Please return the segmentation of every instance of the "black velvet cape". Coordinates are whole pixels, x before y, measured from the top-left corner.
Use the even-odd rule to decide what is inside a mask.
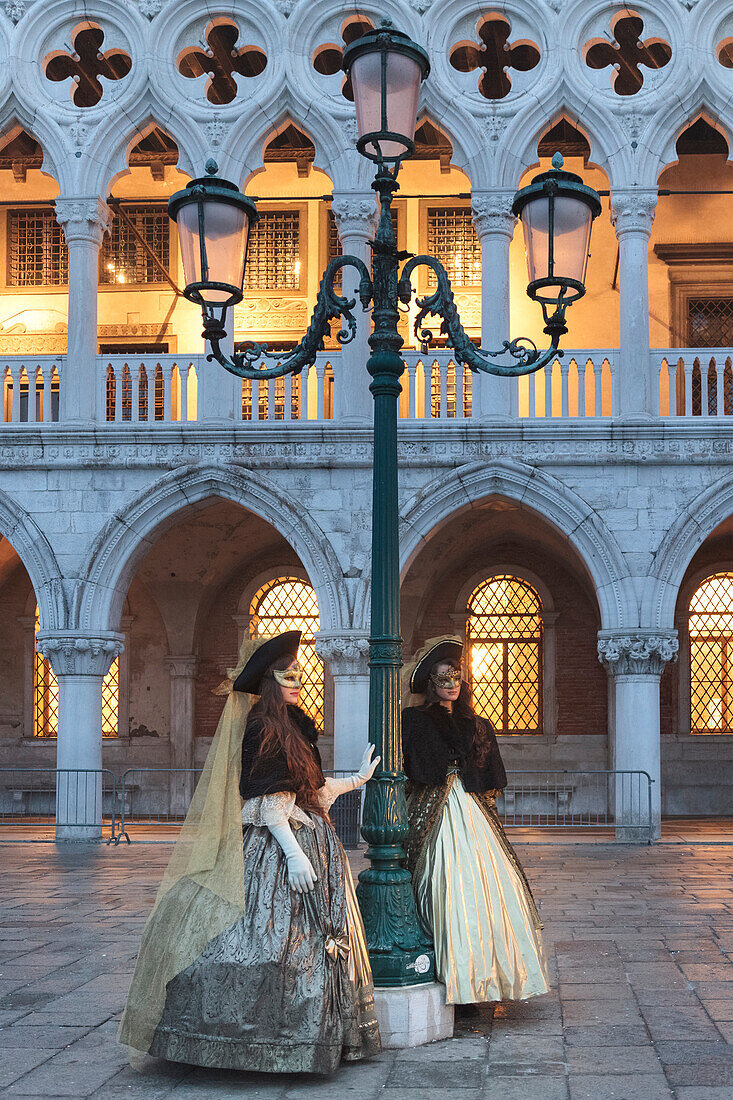
[[[444,783],[450,767],[458,766],[466,792],[475,794],[503,789],[508,782],[493,728],[487,720],[478,716],[469,720],[459,718],[439,704],[434,703],[421,707],[408,707],[402,713],[402,737],[405,774],[412,783],[427,786],[437,786]],[[479,726],[489,742],[489,752],[483,764],[478,764],[475,752],[475,741]]]
[[[285,791],[293,791],[297,788],[290,775],[284,753],[269,755],[263,760],[257,758],[261,742],[263,726],[262,720],[254,714],[249,716],[242,743],[242,767],[240,781],[240,793],[243,799]],[[296,705],[287,705],[289,716],[310,746],[317,764],[320,777],[319,788],[325,782],[321,768],[321,757],[317,746],[318,730],[312,718]]]

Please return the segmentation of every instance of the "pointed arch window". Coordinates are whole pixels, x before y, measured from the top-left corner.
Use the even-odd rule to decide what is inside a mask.
[[[467,613],[467,649],[468,669],[476,712],[489,719],[499,734],[542,734],[543,622],[540,595],[526,580],[506,574],[489,577],[475,588],[468,601]]]
[[[39,629],[39,611],[36,605],[35,614],[34,641],[34,688],[33,727],[34,738],[53,738],[58,736],[59,696],[58,680],[48,661],[38,649],[36,639]],[[119,729],[119,657],[115,659],[102,683],[102,737],[117,737]]]
[[[291,630],[300,630],[302,634],[299,656],[299,662],[304,671],[303,689],[300,698],[300,706],[314,718],[319,728],[323,730],[324,716],[324,682],[323,663],[315,651],[315,634],[319,628],[319,616],[317,600],[311,585],[299,578],[286,576],[271,580],[257,591],[250,604],[250,637],[274,635]]]
[[[697,588],[690,599],[688,629],[690,648],[690,733],[699,735],[733,734],[733,572],[721,572],[708,577]]]

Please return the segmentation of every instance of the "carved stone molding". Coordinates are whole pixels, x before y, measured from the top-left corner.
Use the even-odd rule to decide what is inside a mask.
[[[172,679],[193,679],[196,675],[198,664],[198,657],[194,655],[182,655],[178,656],[171,656],[164,658],[164,662]]]
[[[108,672],[114,660],[124,649],[124,635],[116,632],[107,632],[97,635],[88,635],[80,631],[60,631],[56,632],[42,632],[37,635],[37,647],[49,661],[54,672],[58,676],[70,675],[79,676],[97,676],[104,677]]]
[[[100,245],[104,235],[111,227],[112,215],[109,207],[105,201],[98,197],[86,198],[56,198],[55,207],[57,219],[63,228],[67,243],[78,240],[91,240]]]
[[[658,632],[636,630],[630,633],[615,631],[599,631],[597,646],[599,660],[611,675],[661,675],[666,664],[678,660],[679,644],[676,631]]]
[[[472,195],[471,204],[474,225],[479,239],[488,234],[501,233],[511,239],[518,219],[511,212],[511,205],[514,192],[504,191],[486,191],[482,192],[474,191]]]
[[[368,674],[367,660],[369,653],[369,640],[365,634],[357,632],[336,634],[317,634],[315,645],[316,651],[320,658],[328,663],[332,675]]]
[[[26,5],[25,0],[6,0],[5,7],[6,15],[10,18],[13,23],[18,23],[25,13],[26,9]]]
[[[643,233],[648,237],[651,233],[657,202],[657,191],[615,191],[612,195],[611,220],[615,228],[617,237],[621,238],[625,233]]]
[[[335,195],[331,204],[331,208],[336,224],[340,239],[354,235],[369,239],[373,238],[376,228],[378,216],[376,204],[373,197],[365,195],[343,196]]]

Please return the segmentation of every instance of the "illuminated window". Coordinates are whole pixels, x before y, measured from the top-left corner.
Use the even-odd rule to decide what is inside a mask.
[[[541,703],[543,627],[541,601],[536,591],[526,581],[507,575],[490,577],[475,589],[468,602],[467,645],[470,676],[476,713],[489,719],[499,734],[534,734],[542,732]]]
[[[472,406],[472,376],[471,371],[462,367],[457,368],[452,361],[446,368],[446,407],[443,413],[444,417],[454,418],[457,416],[470,417]],[[441,381],[440,368],[435,364],[430,370],[431,388],[431,418],[441,418]],[[463,370],[463,393],[462,410],[458,412],[457,399],[457,369]]]
[[[244,287],[248,290],[299,290],[301,282],[300,236],[300,214],[298,210],[268,211],[260,215],[260,219],[250,231]]]
[[[697,589],[691,599],[689,607],[690,669],[691,675],[691,734],[714,734],[733,733],[733,573],[720,573],[707,578]]]
[[[252,601],[250,609],[250,636],[255,637],[266,635],[275,635],[291,630],[302,630],[302,635],[298,660],[304,671],[303,687],[299,705],[314,718],[319,728],[323,729],[324,711],[324,688],[323,663],[315,652],[314,636],[319,627],[319,615],[316,597],[310,584],[294,577],[282,577],[268,583],[257,592]]]
[[[473,225],[471,208],[467,207],[429,207],[427,218],[427,251],[441,262],[445,268],[449,278],[454,286],[481,286],[482,277],[481,248]],[[435,277],[430,275],[430,286],[435,285]]]
[[[68,251],[61,227],[51,209],[40,207],[10,210],[7,223],[8,246],[7,284],[13,286],[52,286],[68,284]]]
[[[58,681],[48,661],[38,649],[35,643],[35,637],[39,630],[39,612],[36,606],[35,617],[34,644],[34,737],[51,738],[58,736],[59,693]],[[119,711],[119,659],[115,658],[102,684],[102,736],[107,737],[118,737]]]
[[[165,282],[165,278],[161,266],[167,271],[170,263],[170,221],[165,204],[146,204],[138,206],[128,205],[114,210],[110,233],[104,237],[101,250],[100,271],[101,284],[136,285]]]

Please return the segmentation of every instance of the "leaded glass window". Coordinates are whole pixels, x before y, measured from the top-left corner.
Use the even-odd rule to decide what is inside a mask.
[[[300,630],[302,634],[298,660],[304,672],[303,684],[299,705],[314,718],[319,728],[323,729],[324,713],[324,684],[323,663],[315,652],[315,634],[319,628],[319,615],[316,597],[311,585],[301,579],[292,577],[281,577],[269,582],[256,593],[250,606],[250,636],[276,635],[291,630]]]
[[[519,578],[503,574],[488,578],[474,590],[468,602],[467,637],[468,667],[476,713],[489,719],[499,734],[536,734],[542,732],[542,710],[541,705],[543,642],[542,608],[539,596],[532,586]]]
[[[7,266],[7,284],[13,286],[55,286],[68,284],[68,251],[61,226],[57,221],[53,210],[41,207],[10,210],[7,216],[8,259]]]
[[[481,249],[472,220],[472,213],[470,207],[439,207],[428,207],[427,224],[427,253],[437,258],[444,266],[453,286],[480,286],[482,279]],[[430,285],[435,285],[435,277],[431,274],[429,278]]]
[[[733,573],[720,573],[707,578],[695,591],[689,604],[689,624],[691,689],[690,712],[692,734],[716,734],[733,733]]]
[[[59,695],[58,680],[51,667],[49,662],[38,649],[35,640],[40,625],[38,607],[36,607],[34,637],[34,737],[43,738],[53,738],[58,736]],[[115,658],[102,684],[102,737],[118,737],[119,713],[119,658]]]
[[[101,284],[136,285],[166,281],[160,265],[168,271],[170,263],[170,221],[165,204],[124,205],[124,218],[117,209],[113,214],[110,233],[104,237],[101,250],[100,279]]]
[[[301,267],[300,252],[300,213],[297,209],[263,212],[259,220],[250,230],[244,286],[247,290],[261,291],[266,290],[298,290],[300,286]]]

